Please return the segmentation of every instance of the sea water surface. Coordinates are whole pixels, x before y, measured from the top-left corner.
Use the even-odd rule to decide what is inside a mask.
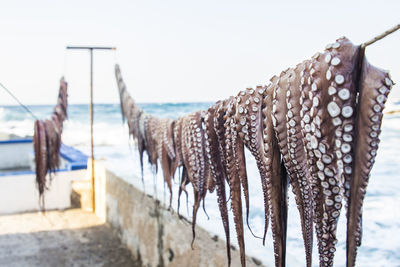
[[[376,267],[385,266],[400,266],[400,114],[395,115],[385,115],[382,128],[381,141],[375,165],[372,171],[363,210],[363,233],[362,246],[358,249],[357,266],[372,266]],[[123,124],[119,104],[95,104],[94,109],[94,131],[95,155],[96,159],[105,159],[106,166],[118,175],[139,188],[167,203],[169,194],[164,185],[161,173],[154,175],[149,166],[145,164],[144,185],[141,180],[138,153],[133,142],[129,139],[127,126]],[[75,147],[89,155],[90,149],[89,109],[87,105],[68,105],[68,119],[65,123],[62,139],[64,143]],[[251,155],[247,153],[247,168],[249,179],[250,201],[250,224],[253,230],[257,235],[261,236],[263,232],[264,221],[263,200],[260,179],[255,162]],[[289,188],[289,205],[287,251],[287,266],[305,266],[305,257],[298,212],[295,205],[293,195]],[[0,132],[6,132],[24,136],[33,136],[33,118],[18,106],[0,106]],[[175,118],[193,111],[207,108],[213,103],[166,103],[164,104],[139,104],[145,111],[156,116],[163,117]],[[223,239],[225,238],[217,204],[215,192],[206,196],[206,209],[209,219],[200,208],[198,217],[198,224]],[[255,256],[268,266],[274,266],[271,230],[269,230],[266,245],[262,246],[262,240],[253,237],[245,226],[246,251],[248,255]],[[335,266],[345,266],[345,212],[343,211],[339,222],[337,251],[335,255]],[[38,118],[47,118],[52,111],[54,105],[28,106]],[[188,206],[184,195],[182,196],[180,213],[190,219],[193,200],[189,190]],[[175,180],[173,196],[173,207],[177,207],[177,192],[178,184]],[[314,239],[313,266],[318,266],[318,255]],[[230,213],[232,242],[237,245],[231,214]],[[396,109],[400,109],[400,102],[390,105]],[[188,235],[188,247],[192,238]]]

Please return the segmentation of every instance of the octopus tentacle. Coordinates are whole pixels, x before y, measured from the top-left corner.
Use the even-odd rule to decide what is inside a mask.
[[[115,66],[115,72],[117,83],[119,90],[120,101],[121,113],[122,120],[123,124],[125,122],[125,118],[124,109],[125,103],[123,97],[124,93],[125,95],[126,88],[125,84],[123,81],[119,65],[117,63]]]
[[[185,192],[186,197],[186,201],[188,204],[188,193],[186,189],[186,185],[190,182],[187,175],[187,169],[184,167],[182,168],[181,183],[179,187],[178,194],[178,201],[177,212],[179,216],[180,212],[179,214],[180,206],[180,199],[182,192]]]
[[[187,200],[188,198],[188,193],[185,188],[186,186],[190,181],[188,180],[186,167],[187,161],[186,154],[184,153],[185,149],[185,142],[184,137],[185,139],[184,122],[184,118],[180,117],[182,118],[177,119],[175,124],[174,133],[174,137],[176,148],[176,156],[175,165],[178,166],[182,166],[182,171],[179,188],[178,195],[178,216],[179,214],[180,202],[181,192],[185,192]]]
[[[208,219],[210,219],[205,207],[205,198],[208,191],[212,192],[214,186],[212,182],[209,162],[207,157],[206,144],[206,130],[204,121],[206,115],[206,111],[201,111],[198,118],[198,127],[199,131],[197,134],[198,147],[197,150],[199,154],[198,156],[200,159],[200,180],[201,178],[200,187],[201,185],[200,195],[202,202],[202,207],[204,212]]]
[[[44,191],[46,187],[46,183],[45,179],[47,172],[47,168],[46,170],[47,165],[46,138],[43,122],[39,120],[36,120],[34,125],[35,129],[34,134],[34,142],[36,173],[36,181],[38,188],[40,197],[43,196]]]
[[[243,227],[242,209],[241,190],[241,186],[242,182],[239,173],[237,172],[238,168],[238,160],[244,161],[244,155],[239,155],[237,149],[237,142],[236,144],[237,139],[235,133],[235,124],[233,120],[233,116],[234,112],[233,105],[234,98],[232,97],[228,101],[225,111],[224,119],[225,121],[224,125],[225,131],[225,149],[226,171],[231,191],[231,204],[237,236],[237,238],[239,245],[242,266],[245,266],[245,249]]]
[[[192,182],[194,194],[195,203],[193,208],[192,223],[192,242],[191,244],[193,249],[193,245],[195,238],[195,232],[196,216],[198,208],[198,198],[197,187],[194,182],[193,179],[194,174],[192,169],[195,164],[194,160],[195,158],[192,146],[192,142],[190,122],[191,118],[188,116],[182,118],[182,143],[181,141],[182,146],[183,164],[184,165],[182,175],[182,182],[180,187],[183,191],[185,186],[188,182]]]
[[[295,69],[295,74],[292,78],[291,85],[291,92],[287,99],[288,116],[287,118],[289,127],[288,128],[288,149],[292,164],[287,165],[289,174],[295,176],[290,181],[293,187],[293,191],[295,195],[298,209],[300,214],[301,223],[306,256],[306,263],[308,267],[312,265],[313,228],[313,213],[312,198],[309,169],[305,166],[307,164],[304,144],[302,140],[301,123],[300,110],[302,105],[299,105],[300,93],[300,83],[301,77],[300,73],[305,69],[305,64],[298,64]],[[295,126],[293,127],[292,119],[294,122]]]
[[[157,125],[158,125],[158,121],[155,117],[151,116],[149,116],[144,123],[145,123],[145,132],[146,136],[145,137],[146,143],[147,145],[146,150],[148,154],[148,160],[151,165],[155,168],[155,172],[159,171],[158,170],[157,158],[157,148],[156,137],[152,134],[156,133]]]
[[[182,151],[182,155],[187,155],[187,157],[184,156],[184,164],[187,170],[188,178],[193,185],[194,197],[195,203],[194,203],[192,219],[192,229],[193,235],[192,246],[195,238],[195,228],[198,208],[199,208],[201,200],[203,200],[207,191],[205,186],[207,177],[206,179],[207,172],[205,169],[206,166],[204,153],[205,149],[204,131],[202,127],[202,112],[195,112],[185,117],[183,123],[183,133],[182,144],[184,148]]]
[[[174,146],[176,151],[174,160],[173,161],[171,170],[172,176],[175,176],[175,173],[178,168],[183,164],[182,160],[182,156],[181,133],[182,135],[181,119],[178,119],[173,121],[173,140]]]
[[[59,155],[58,151],[60,150],[61,140],[60,141],[60,136],[57,132],[54,122],[51,120],[45,120],[44,123],[45,131],[46,135],[46,139],[47,145],[46,143],[47,151],[47,168],[49,171],[50,175],[56,171],[56,170],[59,166]]]
[[[322,223],[323,209],[323,204],[322,194],[323,188],[320,183],[317,173],[316,160],[313,153],[317,151],[317,155],[321,155],[318,149],[318,145],[313,147],[311,143],[311,139],[315,143],[316,138],[322,138],[321,126],[322,122],[319,115],[315,117],[314,121],[311,121],[310,110],[313,105],[312,98],[313,100],[313,94],[311,88],[311,76],[316,72],[312,68],[310,60],[304,61],[305,69],[301,71],[300,90],[301,93],[299,102],[301,105],[300,118],[301,116],[301,130],[303,138],[302,137],[303,144],[306,149],[307,166],[309,171],[308,178],[312,193],[313,207],[313,215],[317,238],[319,246],[321,246],[322,230],[324,226]],[[311,132],[311,123],[315,126],[314,132]],[[320,256],[322,254],[321,249],[319,249]],[[315,57],[319,57],[318,53]]]
[[[272,125],[275,133],[272,137],[268,137],[271,151],[266,152],[270,153],[272,174],[269,178],[268,190],[271,216],[271,227],[274,244],[275,258],[275,266],[285,266],[286,230],[286,222],[285,215],[287,211],[286,198],[283,180],[286,179],[286,175],[282,172],[285,168],[281,166],[281,161],[286,159],[281,159],[280,148],[279,144],[282,142],[282,135],[286,135],[285,124],[279,123],[280,119],[279,114],[282,108],[285,109],[287,105],[280,106],[281,96],[284,102],[286,93],[281,87],[280,89],[280,78],[275,77],[271,80],[273,83],[272,88],[272,112],[270,113],[272,121]],[[287,149],[287,147],[283,145],[282,149]],[[280,75],[283,76],[285,72]]]
[[[371,170],[373,166],[378,147],[380,130],[383,115],[382,111],[388,95],[393,84],[392,81],[387,73],[370,65],[366,60],[363,60],[361,75],[361,81],[359,91],[357,117],[356,126],[356,143],[354,155],[355,157],[353,168],[353,175],[349,181],[350,185],[349,196],[349,204],[347,216],[347,267],[353,267],[355,264],[357,248],[361,244],[362,207]]]
[[[141,173],[142,183],[144,183],[144,179],[143,162],[143,157],[144,151],[146,147],[145,140],[145,135],[142,133],[140,123],[143,119],[142,116],[144,115],[143,111],[140,110],[136,116],[135,123],[134,127],[137,129],[137,144],[138,148],[140,165],[141,169]]]
[[[170,202],[169,207],[171,207],[172,201],[172,173],[171,168],[172,162],[175,156],[175,151],[171,149],[169,144],[173,142],[172,139],[172,120],[168,119],[164,119],[160,121],[160,125],[158,129],[157,143],[158,147],[157,150],[161,165],[165,182],[166,182],[169,189],[170,195]]]
[[[205,156],[204,155],[205,163],[205,172],[206,170],[205,176],[206,190],[207,190],[211,193],[215,190],[216,184],[216,180],[215,176],[212,172],[211,168],[212,164],[211,157],[210,153],[212,148],[210,148],[210,141],[209,134],[212,134],[213,134],[216,139],[215,132],[215,130],[210,128],[212,124],[214,115],[211,115],[211,122],[210,119],[210,111],[216,112],[214,111],[216,110],[207,110],[202,113],[201,121],[203,133],[203,140],[202,145],[204,149],[203,151]],[[204,203],[203,201],[203,205],[204,207]],[[212,133],[211,132],[212,129]]]
[[[309,168],[311,172],[310,177],[314,203],[315,224],[318,242],[320,258],[320,266],[327,266],[332,257],[326,255],[331,252],[326,247],[335,241],[335,236],[331,237],[330,228],[327,223],[328,215],[327,211],[328,205],[332,205],[329,199],[328,203],[324,196],[328,191],[331,192],[330,185],[337,185],[334,177],[337,172],[332,158],[334,157],[334,145],[331,144],[334,140],[331,135],[332,129],[332,125],[331,121],[324,117],[326,110],[323,110],[326,105],[326,91],[318,88],[326,88],[327,81],[320,79],[325,71],[319,62],[311,59],[307,64],[304,77],[307,81],[303,80],[302,102],[302,110],[300,115],[303,117],[302,122],[302,130],[305,137],[305,144],[308,151],[307,156]],[[323,152],[329,160],[326,162],[327,166],[325,167],[321,160]],[[321,104],[322,108],[318,110],[320,114],[316,114],[317,109],[313,106]],[[324,126],[325,131],[321,131],[322,126]],[[318,55],[315,59],[322,59]],[[326,182],[329,178],[330,183]],[[330,176],[325,178],[325,175]]]
[[[289,175],[289,179],[295,198],[296,203],[300,214],[301,225],[306,254],[306,258],[307,266],[311,266],[311,259],[313,238],[312,223],[312,201],[310,189],[310,183],[308,177],[308,169],[304,167],[306,164],[300,124],[301,118],[299,115],[301,105],[299,105],[300,93],[299,87],[300,85],[300,74],[305,67],[304,64],[300,64],[294,69],[290,69],[281,75],[279,80],[280,92],[276,97],[277,103],[281,106],[279,110],[275,110],[275,115],[278,120],[286,123],[282,123],[275,127],[281,152],[285,166]],[[279,104],[283,102],[287,102],[284,104]]]
[[[150,158],[149,147],[148,141],[146,135],[146,127],[147,121],[150,115],[143,112],[142,112],[140,116],[138,116],[138,125],[137,125],[139,133],[138,138],[138,143],[139,155],[141,170],[142,180],[144,179],[143,174],[143,156],[145,150],[147,153],[148,158]]]
[[[214,127],[214,120],[219,103],[217,103],[209,108],[205,117],[206,139],[206,154],[209,162],[210,170],[211,174],[210,179],[212,179],[216,187],[216,191],[218,198],[218,204],[225,233],[227,254],[228,260],[228,266],[232,265],[231,264],[230,237],[229,228],[229,224],[225,186],[226,175],[225,171],[221,157],[217,135],[216,131]]]
[[[246,213],[246,220],[248,226],[249,208],[249,199],[248,182],[246,170],[246,165],[243,139],[240,135],[240,130],[245,131],[249,130],[245,127],[241,127],[238,118],[235,113],[237,113],[236,106],[237,103],[240,102],[240,97],[237,97],[231,101],[228,107],[229,111],[225,114],[226,118],[225,120],[226,128],[230,130],[229,136],[232,147],[232,154],[235,165],[237,175],[243,189],[245,199]]]
[[[225,177],[227,181],[228,182],[229,182],[225,167],[227,163],[226,157],[225,154],[225,130],[226,130],[224,126],[225,121],[224,120],[224,116],[225,112],[224,109],[228,100],[224,100],[223,102],[217,102],[216,107],[216,112],[214,118],[214,129],[216,133],[218,146],[219,153],[224,169]]]
[[[199,191],[200,197],[203,201],[208,190],[207,186],[207,182],[209,179],[209,169],[208,160],[206,160],[205,155],[205,130],[203,127],[203,122],[204,112],[202,111],[196,114],[196,119],[197,117],[195,132],[196,132],[197,150],[196,148],[197,156],[196,156],[199,160]]]
[[[240,92],[236,97],[236,109],[235,118],[237,130],[236,130],[240,138],[244,144],[249,150],[254,157],[261,177],[262,184],[266,190],[265,179],[265,171],[266,167],[263,159],[264,149],[264,145],[262,137],[262,101],[265,88],[261,86],[257,86],[256,89],[249,88],[245,91]],[[249,224],[249,197],[247,187],[247,177],[245,172],[246,168],[243,168],[244,172],[241,176],[245,177],[242,183],[246,204],[246,219],[247,225],[251,233],[255,236]],[[265,226],[263,240],[265,237],[268,226],[268,205],[265,205]],[[268,202],[267,196],[264,194],[264,203]],[[245,166],[245,162],[242,162],[243,166]]]
[[[195,229],[197,217],[197,213],[200,205],[200,200],[199,193],[198,191],[194,191],[194,198],[195,202],[193,206],[192,219],[192,240],[191,245],[193,250],[194,248],[194,243],[196,235]]]

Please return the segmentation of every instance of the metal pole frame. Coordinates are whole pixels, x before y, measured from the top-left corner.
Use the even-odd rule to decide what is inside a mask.
[[[83,46],[67,46],[66,49],[87,50],[91,51],[90,52],[90,102],[89,106],[90,120],[90,127],[91,149],[91,176],[92,198],[92,210],[95,214],[96,209],[95,192],[95,180],[94,159],[94,155],[93,122],[94,119],[93,114],[93,50],[116,50],[116,48],[114,47],[105,47]]]

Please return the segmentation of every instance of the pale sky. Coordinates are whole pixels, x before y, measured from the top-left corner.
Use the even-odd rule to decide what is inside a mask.
[[[138,102],[161,102],[214,101],[228,97],[247,87],[265,84],[271,77],[311,56],[339,37],[346,36],[356,45],[368,40],[400,22],[400,1],[218,1],[214,0],[190,1],[119,1],[93,1],[75,0],[61,1],[28,0],[24,1],[1,1],[0,6],[0,81],[16,94],[24,104],[55,104],[58,90],[58,81],[63,74],[69,83],[69,103],[87,103],[89,99],[89,52],[65,51],[66,45],[80,45],[117,46],[117,52],[94,52],[95,103],[119,103],[114,74],[114,63],[118,62],[129,91]],[[394,81],[400,84],[400,31],[367,48],[367,58],[374,65],[390,71]],[[16,104],[13,100],[0,89],[0,104]],[[391,97],[400,97],[400,85],[393,89]]]

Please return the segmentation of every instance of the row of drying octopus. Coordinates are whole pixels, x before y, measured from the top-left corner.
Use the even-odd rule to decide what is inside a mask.
[[[357,247],[361,245],[362,206],[370,173],[377,152],[384,105],[393,83],[387,73],[370,65],[364,57],[364,50],[342,37],[328,46],[324,51],[271,79],[269,85],[246,89],[235,96],[216,103],[205,111],[200,111],[175,119],[160,119],[141,110],[127,92],[117,64],[116,75],[120,92],[122,112],[128,123],[131,135],[137,140],[141,164],[143,170],[143,152],[147,151],[149,163],[157,168],[159,162],[172,197],[172,181],[177,170],[182,170],[179,193],[186,192],[185,186],[190,183],[194,190],[193,231],[194,238],[197,211],[207,192],[216,191],[220,213],[226,237],[228,259],[230,264],[230,238],[227,202],[229,197],[239,245],[242,266],[245,266],[245,251],[241,191],[243,191],[247,225],[249,216],[249,197],[245,158],[245,147],[254,155],[260,175],[264,201],[265,217],[264,240],[269,224],[272,231],[276,267],[285,266],[287,215],[287,187],[291,185],[300,216],[306,257],[306,266],[311,266],[314,226],[318,243],[320,266],[333,266],[335,249],[337,224],[343,205],[346,209],[347,227],[347,267],[355,266]],[[225,189],[227,185],[231,194],[228,198]]]

